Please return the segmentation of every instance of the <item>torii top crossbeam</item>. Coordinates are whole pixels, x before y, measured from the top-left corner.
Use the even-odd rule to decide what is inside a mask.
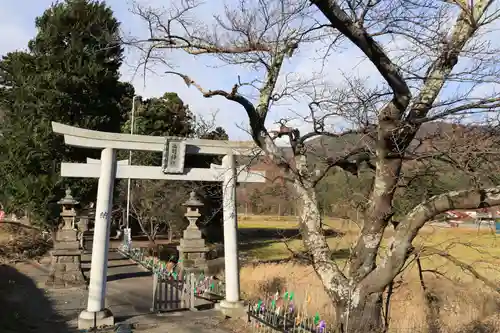
[[[66,144],[72,146],[97,149],[102,148],[109,148],[127,150],[152,151],[156,151],[160,152],[164,151],[166,140],[182,140],[186,146],[186,154],[226,155],[230,152],[235,155],[245,155],[249,156],[257,153],[259,149],[254,143],[246,141],[229,141],[171,137],[153,136],[137,135],[118,133],[103,132],[85,129],[62,124],[57,122],[52,122],[52,126],[54,133],[63,134],[64,138]]]

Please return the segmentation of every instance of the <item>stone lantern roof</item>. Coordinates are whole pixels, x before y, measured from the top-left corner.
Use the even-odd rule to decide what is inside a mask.
[[[200,200],[199,199],[194,191],[192,191],[191,190],[189,199],[184,203],[182,204],[183,206],[192,207],[200,207],[204,206],[203,202]]]
[[[58,201],[57,203],[61,205],[75,205],[79,204],[79,201],[75,200],[71,193],[71,189],[69,188],[67,188],[65,192],[65,197]]]

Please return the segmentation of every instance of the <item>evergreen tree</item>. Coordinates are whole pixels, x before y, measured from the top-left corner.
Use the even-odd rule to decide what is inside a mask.
[[[194,133],[195,123],[195,119],[189,108],[176,93],[166,93],[160,98],[151,98],[147,99],[137,98],[134,117],[134,128],[133,133],[138,135],[167,136],[192,137]],[[133,164],[138,165],[161,165],[162,153],[138,151],[133,153]],[[122,128],[122,133],[130,133],[131,127],[131,116],[130,112],[126,114],[126,120]],[[121,152],[120,158],[127,158],[129,153]]]
[[[138,105],[135,111],[134,130],[135,134],[159,136],[175,136],[190,137],[194,134],[195,119],[189,108],[176,93],[166,93],[160,98],[151,98],[139,101]],[[129,117],[123,128],[123,132],[130,132],[131,121]]]
[[[119,133],[124,120],[124,114],[128,112],[134,91],[132,85],[119,82],[119,69],[122,63],[123,51],[118,41],[119,23],[114,17],[112,10],[102,2],[86,0],[68,0],[52,6],[36,19],[37,36],[30,41],[26,52],[15,52],[5,55],[0,62],[0,106],[4,112],[4,122],[0,139],[0,200],[8,211],[29,213],[39,222],[53,221],[58,206],[53,204],[63,195],[65,186],[71,185],[73,192],[84,202],[95,197],[95,181],[90,181],[62,179],[59,175],[60,162],[65,161],[85,162],[86,157],[99,157],[99,152],[64,146],[63,137],[52,133],[51,122],[55,121],[84,128]]]

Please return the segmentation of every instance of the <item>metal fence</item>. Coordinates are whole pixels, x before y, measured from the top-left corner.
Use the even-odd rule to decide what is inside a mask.
[[[269,332],[298,333],[326,333],[334,331],[334,327],[330,327],[325,320],[321,319],[318,313],[313,316],[307,314],[302,304],[295,304],[294,293],[285,292],[282,296],[277,292],[273,297],[255,302],[249,302],[248,311],[248,320],[252,332],[265,333]]]
[[[195,275],[194,274],[195,292],[198,296],[215,301],[223,299],[225,296],[225,283],[221,280],[220,280],[213,276],[206,276],[202,273]]]
[[[273,332],[294,333],[324,333],[333,332],[322,321],[315,322],[313,318],[307,318],[301,319],[295,314],[285,312],[283,313],[276,313],[275,309],[263,309],[265,308],[256,309],[250,305],[248,309],[248,320],[252,332],[261,333]]]

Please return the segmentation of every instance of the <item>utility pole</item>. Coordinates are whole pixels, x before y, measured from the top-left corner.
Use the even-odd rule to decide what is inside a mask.
[[[131,180],[129,177],[127,185],[127,198],[126,219],[126,232],[125,232],[129,237],[131,236],[130,231],[130,208],[131,186]],[[134,134],[135,118],[135,101],[138,96],[134,94],[132,101],[130,134]],[[129,151],[129,157],[128,164],[132,166],[132,151]]]

